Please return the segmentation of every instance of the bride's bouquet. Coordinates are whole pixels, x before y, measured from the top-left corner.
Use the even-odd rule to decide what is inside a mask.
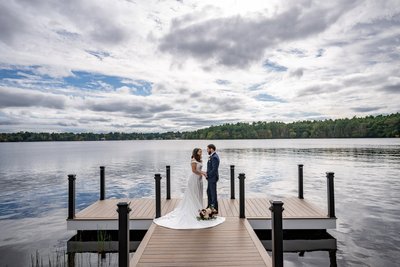
[[[216,215],[216,209],[211,206],[207,208],[199,210],[199,216],[196,218],[199,220],[211,220],[216,218],[215,213]]]

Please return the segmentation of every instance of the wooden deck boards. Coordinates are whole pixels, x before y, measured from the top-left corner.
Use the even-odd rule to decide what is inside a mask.
[[[206,229],[184,230],[175,230],[162,227],[152,224],[136,252],[131,260],[131,266],[250,266],[272,266],[271,259],[246,219],[242,219],[227,216],[227,220],[222,224],[215,227]]]
[[[130,214],[130,220],[141,219],[152,219],[155,215],[155,203],[154,199],[144,199],[108,199],[101,201],[97,201],[88,207],[77,213],[74,220],[114,220],[118,218],[117,207],[117,203],[123,201],[130,202],[130,207],[132,210]],[[283,218],[327,218],[327,214],[314,205],[306,200],[293,197],[289,198],[283,199],[284,205]],[[256,198],[247,198],[245,205],[245,213],[247,218],[252,219],[272,218],[269,208],[270,204],[268,199]],[[239,203],[237,199],[233,200],[229,199],[219,199],[219,215],[225,217],[239,217]],[[167,200],[163,199],[161,204],[162,208],[162,215],[163,215],[173,210],[178,204],[180,200],[176,199]],[[204,202],[206,206],[206,200]]]
[[[130,215],[130,225],[131,229],[146,230],[149,228],[155,215],[155,200],[150,198],[144,198],[140,199],[109,199],[97,201],[88,207],[78,212],[73,220],[67,220],[67,230],[94,230],[98,229],[109,230],[115,230],[118,226],[118,222],[117,203],[122,201],[129,202],[131,210]],[[311,203],[307,200],[292,197],[283,199],[282,200],[284,204],[283,219],[284,229],[332,229],[336,228],[336,219],[327,217],[327,213]],[[271,229],[271,213],[269,209],[270,205],[269,200],[265,198],[247,198],[245,203],[245,215],[253,229]],[[239,218],[239,199],[219,199],[219,215],[228,218]],[[168,200],[162,199],[161,208],[161,214],[164,215],[173,210],[179,203],[181,199],[174,199]],[[204,199],[203,206],[207,206],[207,200]]]
[[[130,229],[148,230],[131,260],[131,266],[272,266],[271,259],[253,229],[271,229],[271,219],[270,204],[268,198],[247,198],[245,202],[245,211],[246,219],[239,219],[239,199],[219,199],[219,215],[227,218],[223,224],[212,228],[191,230],[174,230],[155,225],[152,221],[155,216],[155,200],[148,198],[140,199],[109,199],[98,201],[78,212],[73,220],[67,220],[67,229],[72,230],[91,230],[102,229],[115,230],[118,226],[117,202],[129,202],[131,210],[130,215]],[[284,229],[330,229],[336,227],[336,218],[328,218],[327,213],[306,200],[293,197],[282,199],[284,209],[283,214]],[[161,208],[161,214],[164,215],[173,210],[179,203],[181,199],[174,199],[168,200],[162,199]],[[204,199],[203,205],[206,206],[208,200]]]

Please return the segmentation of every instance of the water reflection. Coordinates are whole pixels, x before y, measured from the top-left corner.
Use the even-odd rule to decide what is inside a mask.
[[[326,266],[337,267],[337,240],[325,230],[283,230],[283,236],[284,266]],[[260,239],[266,250],[269,251],[271,256],[272,251],[271,230],[256,230],[255,232]]]
[[[66,250],[68,267],[76,267],[93,265],[102,266],[118,266],[118,231],[78,231],[78,233],[72,237],[67,243],[67,252]],[[147,231],[139,230],[132,231],[130,233],[130,240],[129,244],[130,254],[133,255]]]

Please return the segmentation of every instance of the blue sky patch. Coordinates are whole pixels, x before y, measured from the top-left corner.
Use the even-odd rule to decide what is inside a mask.
[[[35,74],[35,69],[39,67],[37,66],[32,66],[28,68],[6,68],[0,69],[0,80],[15,79],[21,79],[34,76],[37,76],[37,74]],[[45,75],[47,76],[46,78],[49,76]]]
[[[125,86],[129,87],[134,89],[134,93],[135,95],[139,95],[146,96],[151,95],[152,87],[152,83],[148,81],[144,80],[133,80],[132,83],[125,84]]]
[[[255,90],[261,89],[259,88],[265,84],[265,82],[260,82],[262,83],[256,83],[251,85],[248,89],[252,91],[257,91]]]
[[[40,66],[29,66],[31,67],[5,68],[0,68],[0,85],[7,86],[12,86],[22,88],[28,88],[37,87],[34,89],[39,89],[61,87],[63,88],[68,87],[73,87],[78,89],[87,90],[113,91],[122,87],[129,88],[131,93],[135,95],[147,96],[151,95],[152,87],[152,83],[148,81],[139,79],[138,80],[127,78],[83,71],[72,71],[73,75],[59,79],[50,77],[51,76],[39,74],[34,70]]]
[[[262,93],[258,95],[257,94],[256,99],[260,101],[271,102],[276,102],[285,103],[286,101],[275,97],[266,93]]]
[[[101,82],[114,87],[122,87],[123,85],[120,78],[113,76],[109,76],[87,72],[81,71],[72,71],[73,76],[64,77],[63,79],[65,83],[71,86],[79,88],[96,89],[98,89]]]
[[[38,89],[42,89],[57,85],[60,86],[60,81],[55,80],[47,75],[39,75],[36,70],[40,66],[18,67],[11,66],[4,68],[0,68],[0,86],[6,86],[22,88],[27,88],[32,89],[30,88],[35,87]]]
[[[288,68],[284,66],[280,65],[277,63],[271,61],[267,59],[263,64],[263,67],[269,70],[276,72],[284,72],[288,70]]]
[[[123,87],[127,87],[131,89],[133,94],[138,95],[146,96],[151,95],[152,83],[144,80],[134,80],[126,78],[122,78],[117,76],[112,76],[81,71],[72,71],[73,76],[65,77],[64,79],[65,83],[78,88],[84,88],[94,90],[102,89],[105,90],[114,90]]]
[[[65,83],[74,87],[87,89],[92,90],[114,90],[122,87],[126,87],[131,89],[132,94],[146,96],[151,95],[152,83],[145,80],[136,80],[114,76],[107,75],[82,71],[72,71],[73,76],[65,77],[63,79]]]
[[[17,79],[24,78],[24,76],[22,72],[18,70],[10,69],[1,69],[0,72],[0,78],[1,80],[10,79]],[[31,74],[33,74],[32,71]]]

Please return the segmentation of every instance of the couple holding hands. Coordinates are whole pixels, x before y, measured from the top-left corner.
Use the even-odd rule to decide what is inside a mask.
[[[203,165],[202,160],[202,150],[199,148],[195,148],[192,153],[191,162],[191,166],[192,172],[188,179],[184,195],[177,207],[171,212],[160,218],[154,219],[155,223],[161,226],[174,229],[197,229],[213,227],[224,222],[225,218],[213,215],[218,214],[217,187],[217,183],[219,179],[219,175],[218,170],[220,161],[217,153],[215,145],[211,144],[207,146],[207,152],[209,156],[207,163],[207,171],[202,170]],[[203,209],[203,177],[205,177],[207,181],[207,192],[208,204],[207,209]],[[212,211],[205,217],[211,219],[203,220],[203,216],[199,216],[199,212],[207,213],[207,211]]]

